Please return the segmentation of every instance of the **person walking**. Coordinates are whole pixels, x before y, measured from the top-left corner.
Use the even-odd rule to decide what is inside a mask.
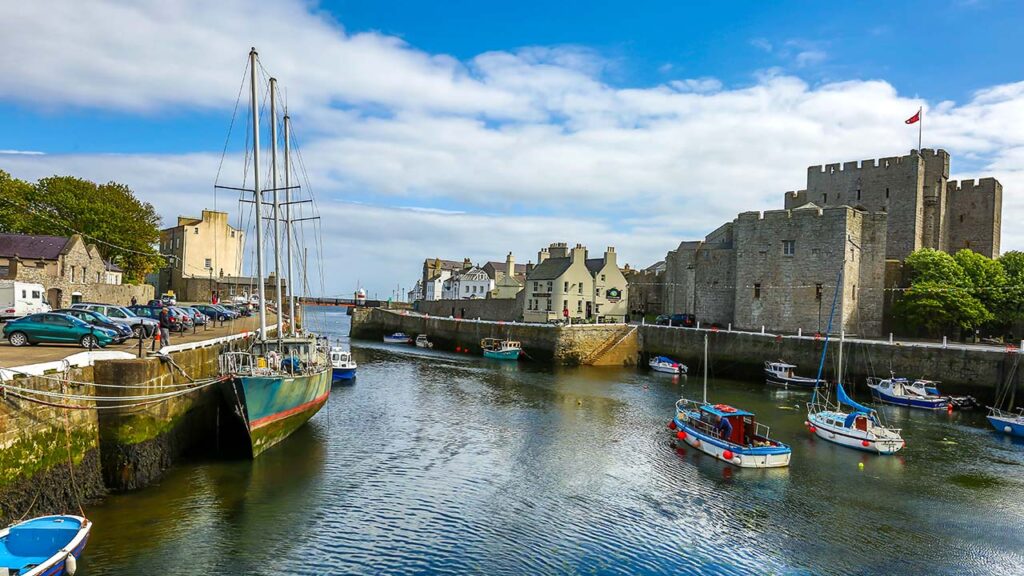
[[[131,297],[130,304],[132,306],[136,306],[137,304],[137,299],[134,295]]]
[[[159,316],[161,347],[162,348],[169,345],[170,330],[172,326],[171,319],[171,313],[169,308],[166,304],[162,304]]]

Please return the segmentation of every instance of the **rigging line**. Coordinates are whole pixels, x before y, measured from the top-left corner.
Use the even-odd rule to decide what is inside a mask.
[[[235,121],[237,117],[237,113],[246,82],[246,78],[249,67],[249,59],[246,58],[239,90],[234,107],[223,149],[215,180],[215,185],[219,183],[219,179],[226,155],[227,150]],[[216,208],[216,187],[215,189],[215,210]]]

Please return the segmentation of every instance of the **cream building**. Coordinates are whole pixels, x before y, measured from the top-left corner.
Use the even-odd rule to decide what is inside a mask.
[[[499,271],[496,263],[487,263],[495,269],[495,276],[498,277],[494,284],[494,288],[491,292],[490,297],[494,299],[509,299],[516,298],[519,293],[523,288],[523,282],[519,280],[517,270],[514,258],[511,252],[507,256],[503,269]]]
[[[202,301],[210,298],[210,293],[227,280],[241,278],[244,249],[244,233],[228,224],[228,213],[203,209],[201,218],[180,216],[175,227],[165,229],[160,231],[160,251],[168,261],[168,267],[161,271],[158,292],[172,290],[182,299]]]
[[[576,321],[621,322],[626,320],[628,289],[624,276],[618,268],[614,248],[609,248],[601,259],[587,259],[587,248],[579,244],[570,250],[566,243],[554,243],[538,252],[538,264],[527,274],[524,300],[523,317],[525,322],[547,322],[571,318]]]

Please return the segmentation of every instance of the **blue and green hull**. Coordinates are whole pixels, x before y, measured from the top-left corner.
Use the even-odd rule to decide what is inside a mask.
[[[241,415],[247,430],[251,449],[251,456],[255,457],[287,437],[319,411],[329,397],[332,379],[332,369],[326,368],[318,372],[306,375],[237,376],[227,382],[225,392],[229,402],[242,408]]]
[[[483,356],[487,358],[502,360],[517,360],[520,354],[520,350],[516,349],[517,350],[507,350],[501,351],[483,350]]]

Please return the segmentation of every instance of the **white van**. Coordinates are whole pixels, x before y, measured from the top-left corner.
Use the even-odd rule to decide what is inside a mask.
[[[45,289],[41,284],[9,281],[0,281],[0,320],[5,320],[22,317],[26,315],[51,311],[50,307],[45,301]]]

